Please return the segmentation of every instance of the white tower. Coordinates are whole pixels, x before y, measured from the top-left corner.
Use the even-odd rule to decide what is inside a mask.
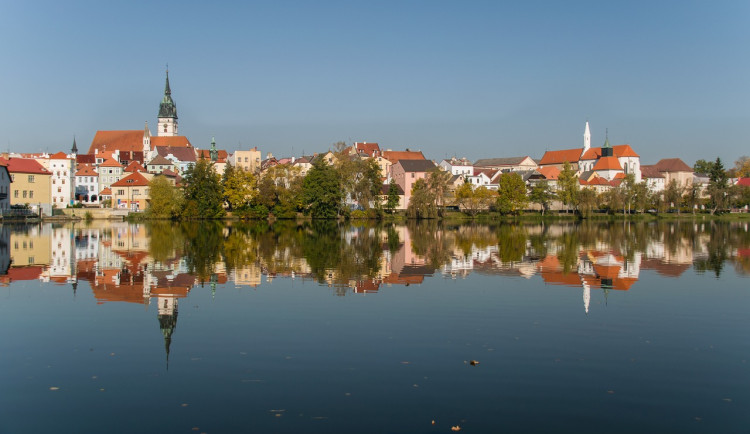
[[[586,121],[584,135],[583,133],[584,145],[584,152],[585,152],[589,150],[591,146],[591,135],[588,121]]]
[[[168,75],[168,71],[167,69],[166,78],[166,82],[164,96],[160,105],[158,117],[157,136],[178,136],[178,121],[176,105],[172,99]]]

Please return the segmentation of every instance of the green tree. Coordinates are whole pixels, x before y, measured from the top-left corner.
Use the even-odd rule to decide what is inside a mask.
[[[243,170],[241,167],[233,168],[231,164],[227,164],[222,182],[224,193],[224,200],[228,205],[230,210],[235,210],[245,208],[250,204],[258,190],[257,189],[255,176],[251,172]]]
[[[389,212],[393,212],[394,209],[398,206],[400,199],[397,183],[392,179],[391,179],[388,190],[385,207]]]
[[[496,204],[499,210],[502,214],[509,214],[518,215],[527,206],[529,198],[528,198],[526,186],[521,176],[517,173],[505,173],[501,175],[498,181],[498,195]]]
[[[488,209],[493,203],[497,197],[496,192],[490,191],[485,186],[480,186],[473,190],[471,183],[463,183],[454,193],[456,201],[460,208],[469,215],[474,216],[480,212]]]
[[[566,161],[563,166],[563,169],[558,176],[557,187],[557,195],[561,202],[569,208],[571,205],[575,205],[576,201],[576,196],[579,189],[578,186],[578,178],[569,162]]]
[[[183,179],[183,191],[184,197],[187,203],[183,215],[189,218],[221,218],[226,214],[223,205],[224,199],[220,176],[215,172],[213,163],[209,160],[201,159],[189,167]]]
[[[734,172],[735,177],[741,178],[746,177],[750,177],[750,157],[746,156],[742,156],[737,160],[735,161]]]
[[[446,195],[449,189],[449,182],[451,178],[451,173],[443,170],[438,167],[429,172],[427,178],[428,187],[433,193],[435,198],[438,214],[442,216],[444,208]]]
[[[692,183],[688,188],[687,186],[683,199],[684,204],[690,208],[693,214],[695,214],[698,207],[702,203],[701,196],[701,189],[700,185],[696,183]]]
[[[535,183],[531,190],[529,197],[529,200],[533,203],[539,204],[541,208],[541,214],[543,215],[549,208],[551,203],[556,197],[555,193],[548,181],[542,179],[542,181]]]
[[[714,163],[703,159],[698,159],[695,163],[693,167],[694,172],[704,174],[708,174],[712,171]]]
[[[707,188],[707,193],[709,197],[711,212],[712,215],[718,210],[723,209],[728,207],[729,198],[728,179],[723,164],[718,156],[716,160],[713,164],[709,173],[709,184]]]
[[[577,191],[576,198],[576,207],[581,215],[581,216],[586,217],[590,216],[594,209],[598,208],[598,197],[597,192],[590,188],[583,188]]]
[[[433,192],[429,189],[427,182],[423,179],[418,179],[412,187],[411,195],[407,209],[407,214],[410,218],[423,219],[429,219],[437,217],[436,200]]]
[[[340,188],[340,176],[338,171],[333,167],[328,165],[322,161],[318,161],[311,168],[302,182],[301,197],[304,210],[314,218],[334,218],[338,216],[341,209],[343,198],[343,194]]]
[[[683,189],[678,183],[677,179],[672,179],[668,184],[664,192],[664,198],[666,203],[668,207],[677,209],[677,213],[679,214],[683,199]]]
[[[146,214],[149,218],[166,219],[174,218],[178,217],[182,209],[183,197],[181,191],[170,183],[164,176],[156,175],[149,183],[149,202]]]

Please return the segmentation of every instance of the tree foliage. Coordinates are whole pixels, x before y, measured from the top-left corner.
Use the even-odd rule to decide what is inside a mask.
[[[430,189],[427,182],[423,179],[418,179],[412,187],[411,195],[407,209],[407,214],[410,218],[423,219],[437,218],[437,211],[435,195]]]
[[[162,219],[168,219],[177,218],[180,214],[183,202],[183,196],[180,190],[171,184],[172,183],[163,176],[155,176],[149,183],[149,202],[146,214],[149,218]]]
[[[494,202],[497,197],[497,193],[489,190],[485,186],[480,186],[473,190],[471,183],[464,183],[457,189],[454,194],[456,202],[463,211],[472,216],[476,216],[479,212],[487,210]]]
[[[576,204],[576,197],[578,190],[578,178],[570,163],[566,161],[563,166],[563,169],[558,176],[558,187],[557,196],[562,203],[568,207]]]
[[[509,214],[518,215],[527,205],[529,200],[525,183],[519,173],[505,173],[501,175],[498,181],[498,196],[496,202],[498,210],[503,214]]]
[[[388,192],[386,200],[385,207],[390,213],[399,205],[400,197],[397,184],[392,178],[389,184]]]
[[[247,207],[251,202],[255,196],[258,190],[256,184],[256,179],[253,173],[244,170],[240,167],[234,168],[231,164],[227,164],[223,178],[224,199],[230,210],[235,210]]]
[[[340,187],[340,179],[339,172],[333,167],[326,164],[325,162],[319,161],[314,164],[303,181],[301,187],[301,197],[304,210],[314,218],[333,218],[339,215],[341,209],[343,198],[343,194]]]
[[[200,159],[193,165],[189,166],[183,179],[183,192],[186,203],[183,214],[186,218],[220,218],[225,215],[225,211],[223,207],[224,197],[220,176],[215,172],[213,163],[209,160],[204,159]]]
[[[549,208],[551,203],[556,197],[556,195],[550,184],[545,180],[535,183],[531,190],[529,197],[529,200],[533,203],[539,204],[541,208],[541,214],[543,215]]]

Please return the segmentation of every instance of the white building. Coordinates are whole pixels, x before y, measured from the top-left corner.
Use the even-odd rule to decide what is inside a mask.
[[[86,165],[81,167],[75,174],[75,200],[83,204],[99,204],[99,191],[101,191],[99,187],[99,173],[90,166]]]
[[[51,184],[51,193],[52,205],[60,208],[64,208],[73,203],[74,195],[74,176],[76,163],[74,157],[69,156],[62,152],[59,152],[50,156],[48,169],[51,174],[50,180]]]

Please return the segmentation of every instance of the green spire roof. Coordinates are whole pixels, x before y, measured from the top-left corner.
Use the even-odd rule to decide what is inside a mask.
[[[158,117],[161,118],[172,118],[177,119],[177,114],[176,105],[172,99],[171,94],[170,83],[169,85],[168,69],[166,75],[166,82],[165,87],[164,96],[160,105]]]

